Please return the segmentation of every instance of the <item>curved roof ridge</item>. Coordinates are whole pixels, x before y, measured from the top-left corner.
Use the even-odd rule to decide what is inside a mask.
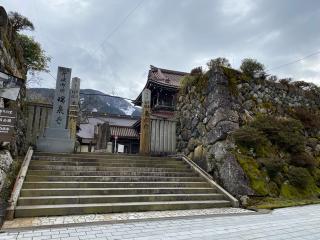
[[[168,69],[156,67],[154,65],[150,65],[150,69],[153,70],[157,71],[159,68],[161,71],[162,72],[176,74],[181,75],[185,75],[190,73],[187,72],[179,71]]]

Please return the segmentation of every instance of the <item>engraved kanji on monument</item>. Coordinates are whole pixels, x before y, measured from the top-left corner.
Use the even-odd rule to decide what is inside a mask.
[[[69,108],[70,78],[71,80],[71,69],[63,67],[58,67],[58,71],[57,76],[55,94],[53,104],[50,127],[49,128],[45,128],[43,134],[38,138],[37,143],[37,150],[41,151],[50,152],[73,152],[74,150],[75,140],[70,137],[70,132],[67,128],[67,123]]]
[[[70,134],[71,138],[76,139],[76,135],[77,123],[79,109],[80,89],[80,78],[76,77],[75,76],[72,80],[71,86],[70,97],[69,116],[68,127],[70,130]]]
[[[79,105],[80,91],[80,78],[76,77],[72,78],[71,88],[70,97],[70,106],[77,106]]]
[[[52,114],[51,123],[50,127],[55,128],[66,128],[67,118],[68,114],[69,100],[70,82],[71,76],[71,70],[70,68],[58,67],[58,71],[56,85],[55,95],[53,105],[53,109]]]

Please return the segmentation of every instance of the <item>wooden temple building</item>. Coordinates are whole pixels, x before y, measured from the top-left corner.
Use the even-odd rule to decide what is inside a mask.
[[[97,143],[97,137],[96,139],[97,131],[97,126],[104,123],[108,123],[108,127],[110,132],[110,138],[106,139],[107,142],[111,142],[112,144],[111,152],[116,152],[119,144],[123,145],[124,149],[123,153],[130,154],[135,154],[139,152],[139,135],[138,130],[135,126],[135,123],[141,118],[137,117],[133,117],[125,115],[114,115],[103,113],[91,113],[82,120],[80,124],[80,128],[77,134],[77,138],[80,144],[79,152],[91,152],[96,151]]]
[[[95,132],[96,126],[104,123],[108,123],[110,128],[111,136],[108,141],[112,142],[112,153],[117,148],[117,144],[123,144],[125,149],[124,153],[134,154],[139,152],[139,148],[141,153],[156,155],[164,155],[176,153],[176,125],[175,110],[178,93],[180,86],[180,79],[189,73],[159,68],[154,66],[150,66],[147,82],[139,95],[133,102],[136,105],[142,107],[142,114],[141,118],[122,115],[117,116],[104,113],[90,113],[85,120],[81,120],[80,129],[77,134],[78,141],[80,142],[80,148],[82,152],[94,151],[97,144],[95,137]],[[143,95],[147,90],[149,99],[147,118],[145,106],[143,102]],[[142,144],[146,144],[146,149],[142,148]]]
[[[143,107],[143,93],[145,89],[148,89],[151,94],[150,99],[150,116],[150,120],[148,120],[149,132],[146,142],[150,143],[149,149],[147,151],[152,154],[157,155],[163,155],[175,153],[176,149],[176,128],[175,109],[178,93],[180,86],[180,79],[189,73],[159,68],[151,65],[149,70],[147,82],[144,88],[137,98],[135,99],[134,104]],[[140,125],[139,127],[141,137],[144,130]],[[136,126],[140,124],[142,121],[137,121]]]

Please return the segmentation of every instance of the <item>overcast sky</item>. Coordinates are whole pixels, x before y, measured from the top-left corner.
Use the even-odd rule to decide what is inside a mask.
[[[147,73],[150,65],[188,72],[196,66],[204,65],[210,58],[227,57],[234,68],[239,68],[242,59],[248,57],[255,58],[264,64],[268,70],[280,65],[297,60],[320,50],[320,0],[143,0],[74,0],[2,0],[1,4],[9,11],[17,11],[26,16],[34,23],[36,30],[31,33],[52,58],[50,68],[52,75],[56,76],[57,66],[72,67],[72,77],[79,76],[82,80],[82,88],[91,88],[107,93],[113,92],[122,97],[135,98],[142,89],[147,79]],[[300,62],[276,69],[270,72],[281,77],[292,77],[298,80],[311,81],[320,85],[320,53]],[[41,87],[55,87],[54,79],[48,74],[41,74],[42,80]],[[132,13],[127,19],[128,13]]]

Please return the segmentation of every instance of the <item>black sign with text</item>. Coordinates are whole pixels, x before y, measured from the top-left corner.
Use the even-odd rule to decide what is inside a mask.
[[[0,141],[9,142],[12,140],[14,133],[14,124],[16,120],[16,111],[11,109],[0,108]]]

